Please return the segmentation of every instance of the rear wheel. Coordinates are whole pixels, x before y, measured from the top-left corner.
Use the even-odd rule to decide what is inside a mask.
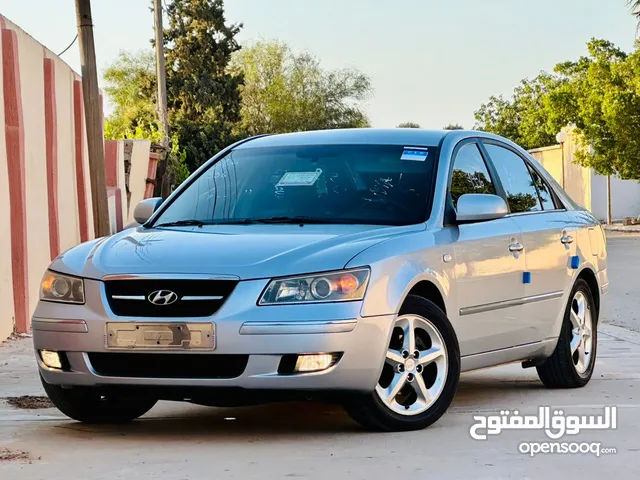
[[[592,376],[596,358],[597,342],[597,313],[590,287],[585,280],[579,279],[572,290],[569,303],[566,310],[561,331],[555,351],[543,364],[537,367],[538,375],[545,386],[552,388],[576,388],[585,386]]]
[[[457,390],[460,372],[460,359],[458,342],[453,328],[444,313],[433,303],[421,297],[410,295],[405,302],[395,323],[381,376],[375,389],[371,394],[351,396],[345,404],[348,413],[366,429],[388,431],[405,431],[422,429],[437,421],[445,412],[451,403]]]
[[[48,384],[41,376],[42,383],[46,393],[56,407],[65,415],[80,422],[95,424],[115,424],[129,422],[145,414],[157,403],[157,399],[149,397],[132,395],[121,393],[102,391],[94,387],[78,387],[64,388],[60,386]]]

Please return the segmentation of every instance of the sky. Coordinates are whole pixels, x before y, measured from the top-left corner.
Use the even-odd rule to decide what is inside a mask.
[[[238,41],[280,39],[296,50],[315,54],[326,69],[354,67],[371,77],[374,93],[366,103],[366,110],[374,127],[393,127],[402,122],[417,122],[424,128],[441,128],[450,123],[458,123],[467,128],[473,128],[473,112],[492,95],[508,95],[522,79],[535,77],[542,70],[552,70],[557,62],[576,59],[586,53],[586,44],[592,37],[608,39],[627,52],[633,49],[637,25],[624,0],[314,0],[225,0],[227,21],[244,24]],[[149,0],[93,0],[94,31],[99,74],[123,51],[151,48],[149,41],[153,34],[153,19]],[[76,35],[75,0],[0,0],[0,12],[54,52],[59,54]],[[75,70],[81,71],[77,43],[61,57]]]

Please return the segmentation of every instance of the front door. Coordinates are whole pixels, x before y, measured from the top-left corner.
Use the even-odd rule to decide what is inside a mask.
[[[457,226],[457,237],[454,242],[457,312],[460,317],[456,325],[462,356],[495,350],[526,343],[530,334],[522,318],[523,310],[521,300],[525,293],[525,286],[522,279],[525,263],[524,253],[518,249],[522,246],[523,238],[513,218],[504,218],[495,220]],[[450,200],[454,209],[459,196],[468,193],[496,193],[494,182],[477,144],[473,142],[462,146],[455,155],[450,188]]]
[[[571,244],[576,235],[575,228],[569,226],[568,215],[561,208],[551,189],[537,172],[512,150],[500,146],[484,143],[503,187],[512,212],[511,217],[523,234],[526,279],[524,301],[524,321],[534,329],[532,341],[544,340],[558,316],[564,310],[563,295],[571,280],[570,260],[571,254]]]

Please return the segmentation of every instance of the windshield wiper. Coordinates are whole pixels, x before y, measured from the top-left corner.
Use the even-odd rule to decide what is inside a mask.
[[[294,216],[290,217],[286,216],[279,216],[279,217],[248,219],[252,222],[258,223],[273,224],[320,224],[343,223],[353,223],[350,221],[341,219],[329,218],[325,218],[327,219],[303,216]]]
[[[186,220],[181,220],[177,221],[158,224],[152,227],[164,227],[185,226],[196,226],[201,227],[206,224],[199,220],[191,219]]]
[[[201,227],[205,225],[239,225],[262,224],[348,224],[359,223],[351,219],[321,218],[302,216],[276,216],[278,217],[262,218],[228,219],[209,222],[203,222],[195,219],[183,220],[158,224],[152,227],[196,226]]]

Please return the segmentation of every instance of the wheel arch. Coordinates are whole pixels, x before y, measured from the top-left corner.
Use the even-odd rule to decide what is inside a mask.
[[[409,295],[417,295],[431,301],[446,314],[452,309],[447,297],[451,287],[447,276],[428,269],[419,271],[406,264],[389,279],[389,274],[381,275],[372,281],[365,297],[361,313],[364,317],[380,315],[398,314]]]
[[[591,291],[596,310],[597,316],[599,321],[600,305],[600,290],[595,272],[589,267],[586,267],[582,270],[581,270],[576,279],[576,283],[580,279],[584,279],[587,283]]]
[[[446,316],[447,314],[446,305],[443,294],[433,281],[424,279],[422,279],[413,285],[405,296],[402,303],[404,303],[409,295],[416,295],[430,301],[440,308]]]
[[[596,314],[599,320],[600,302],[600,293],[598,283],[594,269],[588,265],[585,265],[574,278],[567,292],[565,292],[565,298],[562,309],[559,313],[546,338],[549,339],[555,339],[559,338],[566,311],[571,300],[571,293],[573,290],[577,281],[581,279],[587,282],[588,285],[592,294],[596,310]],[[551,346],[545,352],[543,356],[547,357],[551,355],[556,347],[556,342],[548,344]]]

